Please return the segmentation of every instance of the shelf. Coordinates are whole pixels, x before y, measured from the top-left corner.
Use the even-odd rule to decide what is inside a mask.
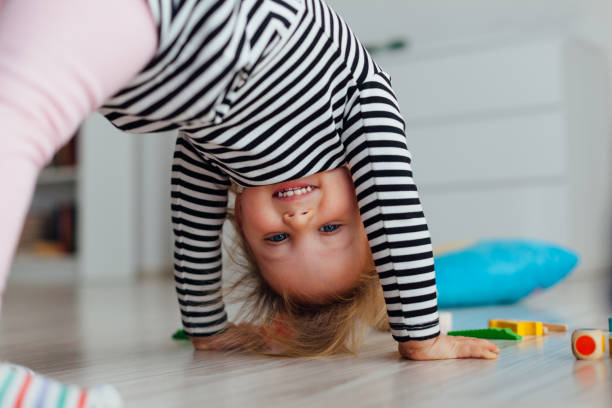
[[[75,183],[78,175],[76,166],[51,166],[45,168],[40,174],[38,181],[38,185],[49,185],[69,183]]]

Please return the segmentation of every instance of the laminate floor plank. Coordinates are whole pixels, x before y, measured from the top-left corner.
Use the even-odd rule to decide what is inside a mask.
[[[172,341],[170,335],[181,325],[172,281],[150,281],[131,284],[88,287],[40,286],[33,284],[10,284],[5,296],[0,329],[0,358],[32,369],[61,381],[89,386],[106,383],[116,386],[128,407],[291,407],[426,407],[452,403],[454,407],[523,405],[527,406],[612,407],[612,370],[608,351],[602,361],[576,361],[570,350],[570,335],[573,328],[592,327],[607,328],[607,318],[612,316],[609,278],[579,279],[575,277],[549,290],[536,294],[516,305],[452,309],[454,329],[483,328],[491,318],[514,318],[564,323],[570,326],[569,333],[552,333],[544,337],[525,337],[521,342],[498,340],[501,351],[498,360],[452,360],[425,362],[401,360],[390,334],[377,332],[370,333],[360,355],[325,358],[277,358],[222,352],[194,351],[188,342]],[[237,308],[229,307],[230,318]]]

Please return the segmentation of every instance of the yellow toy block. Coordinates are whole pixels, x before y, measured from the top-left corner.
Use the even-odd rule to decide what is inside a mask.
[[[602,358],[606,348],[605,337],[603,331],[595,329],[578,329],[573,332],[571,340],[572,344],[572,351],[576,358],[580,360],[597,360]]]
[[[544,334],[544,327],[542,322],[529,321],[507,320],[489,320],[489,328],[502,328],[500,329],[508,328],[517,334],[521,336],[528,335],[537,335],[539,336]]]

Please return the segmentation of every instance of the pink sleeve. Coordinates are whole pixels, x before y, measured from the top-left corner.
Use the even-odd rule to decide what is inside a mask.
[[[156,25],[145,0],[59,0],[51,1],[29,0],[0,0],[0,198],[0,295],[3,290],[25,216],[29,207],[39,171],[49,162],[56,151],[67,142],[87,115],[99,107],[103,101],[126,85],[153,57],[157,47]]]

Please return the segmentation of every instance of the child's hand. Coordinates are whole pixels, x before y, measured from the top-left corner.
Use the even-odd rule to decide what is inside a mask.
[[[432,360],[462,358],[474,358],[495,359],[499,352],[498,347],[490,341],[483,339],[455,336],[441,335],[433,339],[421,341],[415,340],[406,342],[398,343],[398,351],[403,357],[414,360]]]

